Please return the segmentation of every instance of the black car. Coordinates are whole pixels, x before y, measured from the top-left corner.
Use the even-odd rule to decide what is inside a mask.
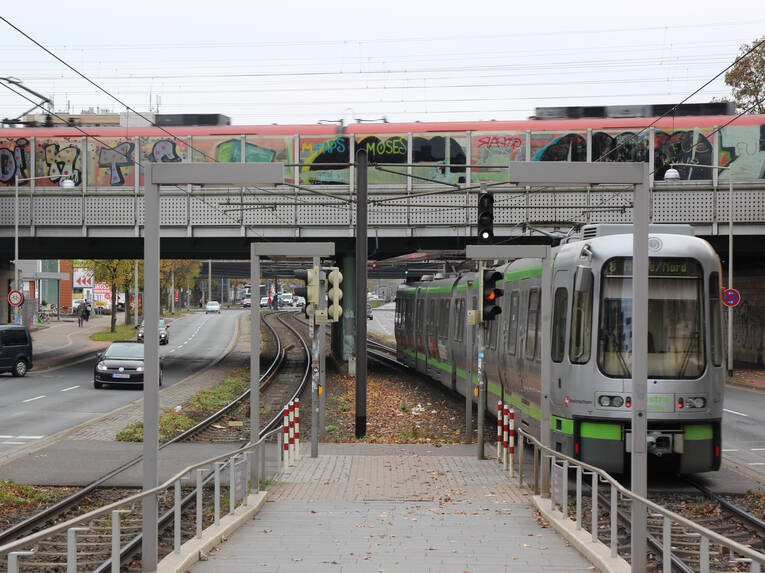
[[[143,389],[144,375],[144,344],[137,342],[114,342],[100,355],[94,368],[94,388],[102,388],[104,384],[116,384],[139,385]],[[159,385],[162,386],[163,367],[160,362]]]
[[[9,325],[0,325],[0,372],[11,372],[13,376],[20,377],[24,376],[33,366],[33,350],[31,337],[27,328],[23,326]]]
[[[159,345],[169,344],[169,332],[168,334],[169,325],[166,324],[164,320],[160,319],[159,324]],[[142,321],[138,329],[137,338],[138,342],[144,342],[144,322]]]

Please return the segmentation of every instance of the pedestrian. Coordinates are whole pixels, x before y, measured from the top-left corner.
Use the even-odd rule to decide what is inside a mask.
[[[90,314],[90,310],[89,303],[88,304],[86,300],[84,304],[83,318],[86,323],[89,319]]]
[[[84,314],[86,306],[83,302],[79,302],[81,303],[77,306],[76,313],[78,321],[78,327],[82,327],[83,324]]]

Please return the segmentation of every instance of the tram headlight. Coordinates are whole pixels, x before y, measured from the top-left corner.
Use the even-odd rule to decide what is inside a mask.
[[[705,398],[701,397],[692,397],[687,400],[686,404],[688,407],[699,408],[704,408],[706,404]]]
[[[624,403],[623,397],[619,396],[614,396],[611,401],[611,405],[615,407],[622,407]]]
[[[603,395],[599,397],[599,405],[603,407],[609,407],[611,404],[611,397],[609,396]]]

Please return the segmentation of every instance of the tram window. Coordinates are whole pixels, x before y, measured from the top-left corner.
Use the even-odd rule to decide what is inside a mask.
[[[554,362],[562,362],[565,351],[565,334],[568,293],[566,287],[561,287],[555,290],[551,344],[551,357]]]
[[[435,320],[436,316],[435,309],[435,300],[431,299],[429,302],[429,309],[427,318],[428,326],[428,332],[432,337],[435,333]]]
[[[416,305],[415,326],[416,330],[422,333],[424,325],[423,315],[424,305],[424,300],[421,299],[416,301]]]
[[[488,342],[487,344],[490,349],[496,350],[497,344],[497,335],[498,325],[497,327],[498,320],[494,319],[491,323],[488,330]]]
[[[441,299],[439,302],[438,329],[438,337],[442,339],[448,338],[449,326],[449,315],[450,299]]]
[[[591,331],[592,319],[593,283],[592,277],[589,280],[579,280],[577,284],[584,284],[589,286],[584,291],[574,290],[573,297],[571,327],[569,345],[569,361],[574,364],[584,364],[590,360],[592,335]],[[592,275],[592,270],[585,268],[580,268],[576,273],[588,273]]]
[[[711,358],[714,366],[721,366],[723,355],[722,348],[722,325],[719,276],[716,271],[710,274],[709,283],[710,330],[711,338]]]
[[[537,344],[537,338],[539,318],[539,289],[535,288],[529,291],[526,330],[526,357],[530,359],[535,357]]]
[[[513,355],[516,353],[518,335],[519,313],[519,303],[520,295],[519,291],[513,291],[511,296],[510,303],[509,330],[507,346],[508,352]]]
[[[465,319],[466,321],[464,299],[456,299],[455,302],[456,323],[455,334],[455,340],[461,342],[464,337]]]

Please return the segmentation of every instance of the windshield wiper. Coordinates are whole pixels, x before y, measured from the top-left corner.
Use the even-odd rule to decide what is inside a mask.
[[[689,342],[683,356],[683,360],[681,366],[678,377],[683,377],[688,366],[690,362],[691,353],[696,346],[698,342],[699,338],[699,332],[695,331],[689,338]]]

